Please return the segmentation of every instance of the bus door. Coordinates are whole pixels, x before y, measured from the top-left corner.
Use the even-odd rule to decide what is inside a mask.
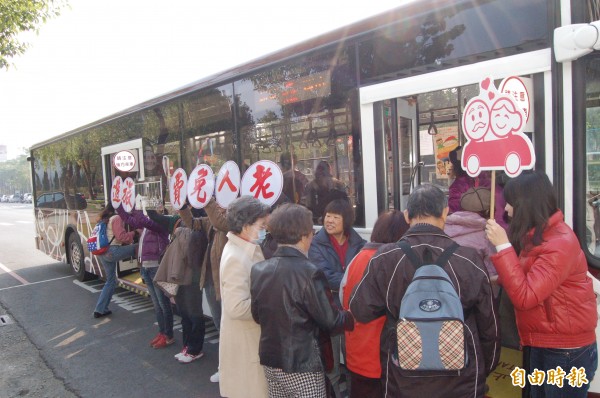
[[[479,95],[479,83],[491,76],[499,92],[529,98],[526,113],[529,117],[524,130],[532,139],[536,155],[536,168],[544,170],[550,176],[555,176],[554,169],[557,156],[553,147],[554,132],[552,121],[553,98],[547,93],[552,93],[551,54],[547,51],[539,51],[504,58],[500,61],[489,61],[367,86],[360,88],[360,100],[366,225],[372,226],[382,212],[393,209],[406,210],[407,195],[419,184],[433,184],[446,193],[453,180],[453,176],[449,157],[451,150],[466,142],[462,129],[462,117],[469,99]],[[520,396],[522,391],[510,384],[510,371],[518,366],[523,367],[522,356],[517,343],[509,339],[516,334],[516,329],[509,315],[513,313],[509,311],[500,317],[503,342],[501,364],[488,381],[491,389],[489,396],[499,398]],[[526,90],[500,88],[501,83],[510,77],[516,77],[524,82]],[[496,172],[499,180],[503,173]]]
[[[124,179],[130,177],[137,183],[145,180],[145,172],[143,150],[143,139],[137,139],[131,141],[104,147],[101,150],[104,187],[105,196],[110,203],[110,193],[113,179],[118,176]],[[137,263],[135,259],[121,261],[118,265],[118,271],[120,277],[133,271],[137,270]],[[141,283],[141,279],[136,277],[134,283]]]
[[[378,186],[386,188],[378,191],[377,197],[378,207],[385,209],[400,209],[404,208],[414,182],[415,170],[414,132],[416,131],[417,115],[416,103],[410,99],[398,98],[391,100],[387,100],[377,103],[375,109],[375,120],[377,133],[377,159],[383,160],[376,163],[377,171],[376,175]]]

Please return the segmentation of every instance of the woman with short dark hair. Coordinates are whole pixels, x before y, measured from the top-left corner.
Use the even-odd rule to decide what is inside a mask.
[[[322,271],[308,260],[307,255],[313,236],[312,213],[304,207],[296,204],[284,204],[271,213],[268,228],[278,247],[271,259],[255,264],[251,272],[252,315],[255,321],[261,325],[259,356],[267,379],[270,397],[317,398],[326,396],[324,368],[319,348],[319,331],[323,330],[332,333],[341,333],[345,327],[352,328],[353,320],[349,312],[339,310],[335,305],[325,277]]]
[[[362,248],[366,242],[352,227],[354,219],[354,209],[348,200],[338,199],[331,202],[325,207],[323,227],[314,237],[309,252],[309,260],[323,270],[327,279],[329,287],[333,291],[335,303],[341,308],[338,292],[340,288],[340,284],[347,266],[354,257]],[[343,348],[342,336],[336,336],[332,338],[333,358],[333,368],[327,375],[330,381],[336,397],[341,397],[340,386],[339,386],[341,374],[340,367],[340,352]]]
[[[548,177],[542,172],[525,172],[510,181],[505,185],[506,210],[511,219],[508,235],[493,219],[487,222],[486,235],[498,252],[492,259],[498,273],[500,284],[504,287],[514,306],[521,345],[530,347],[529,362],[531,370],[535,369],[544,372],[556,371],[560,365],[565,375],[578,371],[573,377],[585,376],[589,382],[593,379],[598,363],[598,357],[595,331],[597,320],[596,300],[591,279],[587,274],[587,262],[576,235],[564,221],[564,216],[557,204],[556,194]],[[531,397],[586,397],[589,383],[574,385],[567,382],[568,376],[561,387],[549,382],[531,386]]]
[[[259,398],[267,396],[267,385],[264,372],[257,359],[260,336],[260,326],[253,321],[251,312],[250,279],[251,268],[258,262],[265,259],[259,245],[264,238],[270,207],[250,196],[242,196],[231,203],[228,208],[226,217],[228,226],[230,231],[227,235],[228,241],[224,247],[221,259],[220,274],[220,285],[222,307],[219,352],[219,361],[220,393],[222,397],[237,398],[254,397]]]

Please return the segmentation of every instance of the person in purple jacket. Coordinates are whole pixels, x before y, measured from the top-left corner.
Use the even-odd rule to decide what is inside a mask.
[[[449,214],[456,212],[461,210],[460,202],[463,194],[472,187],[483,187],[491,189],[491,176],[489,172],[483,171],[476,177],[470,177],[461,166],[461,156],[460,152],[463,147],[459,146],[449,153],[449,159],[452,166],[452,174],[455,178],[453,183],[449,186],[448,199]],[[503,194],[503,188],[496,182],[494,213],[494,220],[505,229],[509,227],[504,219],[505,207],[505,202]]]
[[[144,228],[139,241],[138,256],[138,260],[142,265],[140,273],[146,285],[153,304],[156,317],[159,328],[159,333],[151,340],[150,345],[154,348],[163,348],[174,343],[173,326],[173,314],[170,299],[158,288],[154,285],[153,281],[158,269],[160,260],[166,249],[169,243],[169,234],[167,229],[149,218],[140,210],[134,210],[130,213],[125,212],[121,205],[117,210],[120,217],[128,224],[137,229]]]

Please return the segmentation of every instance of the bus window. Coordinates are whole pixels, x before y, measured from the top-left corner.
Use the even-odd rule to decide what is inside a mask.
[[[600,94],[600,59],[592,59],[588,61],[586,71],[586,197],[587,201],[586,210],[586,242],[590,253],[600,257],[600,100],[598,99]]]

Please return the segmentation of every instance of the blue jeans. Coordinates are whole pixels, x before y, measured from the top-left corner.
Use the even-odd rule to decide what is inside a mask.
[[[547,382],[547,379],[541,386],[531,385],[531,398],[586,398],[589,384],[584,384],[579,388],[570,386],[569,381],[566,377],[571,371],[572,367],[585,369],[586,379],[591,382],[594,376],[598,363],[598,355],[596,342],[593,344],[579,348],[571,349],[560,349],[542,348],[530,347],[530,366],[531,370],[536,369],[544,371],[553,370],[560,366],[565,373],[564,383],[562,388]]]
[[[123,246],[115,245],[111,245],[106,253],[99,257],[101,263],[105,271],[105,275],[106,281],[95,308],[95,312],[103,314],[109,310],[108,307],[116,286],[117,266],[117,262],[125,258],[134,257],[137,246],[137,244],[130,245]]]
[[[170,299],[164,294],[162,290],[154,285],[153,281],[159,267],[142,267],[140,273],[146,285],[154,307],[155,314],[159,328],[160,333],[166,335],[169,339],[173,338],[173,314]]]

